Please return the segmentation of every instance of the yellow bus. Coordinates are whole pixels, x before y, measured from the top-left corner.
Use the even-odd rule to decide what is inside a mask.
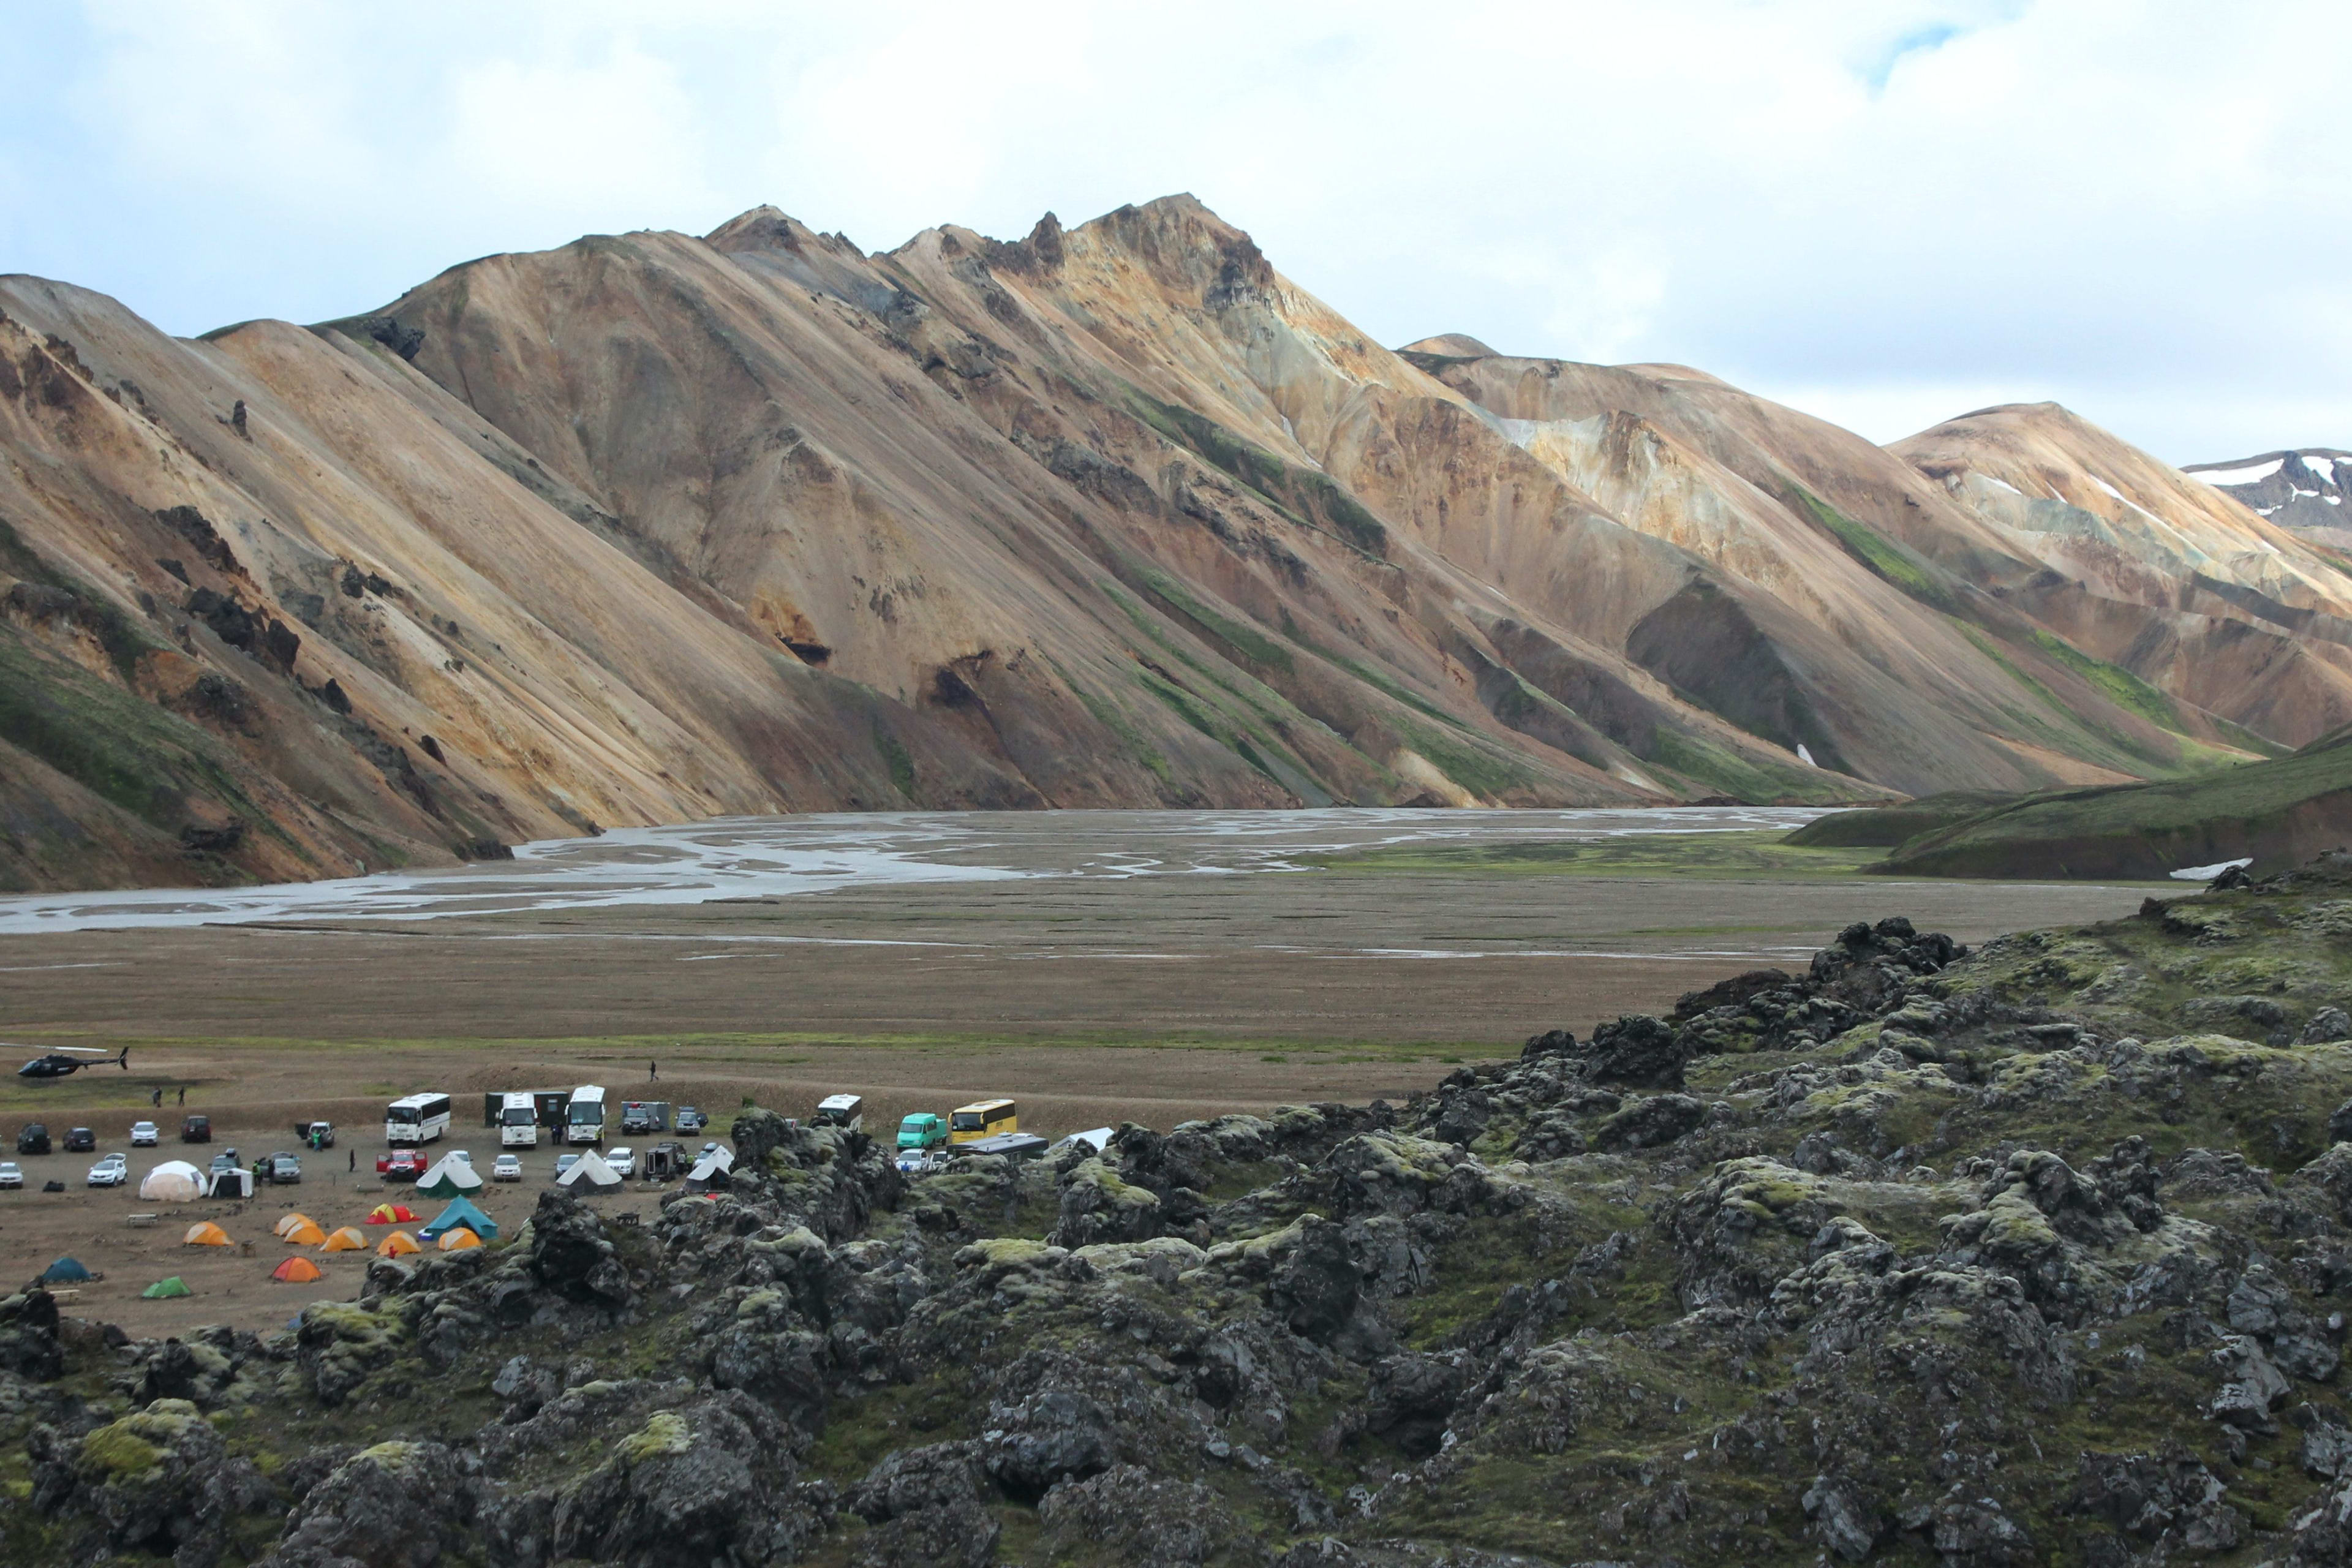
[[[1011,1099],[991,1099],[958,1108],[950,1113],[950,1144],[963,1144],[1018,1131],[1016,1103]]]

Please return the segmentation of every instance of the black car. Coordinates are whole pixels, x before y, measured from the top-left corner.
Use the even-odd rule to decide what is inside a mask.
[[[188,1115],[184,1120],[179,1138],[184,1143],[211,1142],[211,1128],[207,1115]]]
[[[34,1154],[46,1155],[51,1152],[51,1140],[46,1126],[40,1123],[29,1123],[21,1130],[16,1139],[16,1150],[19,1154]]]
[[[95,1152],[97,1142],[93,1130],[87,1127],[76,1127],[69,1130],[64,1138],[62,1147],[68,1152]]]

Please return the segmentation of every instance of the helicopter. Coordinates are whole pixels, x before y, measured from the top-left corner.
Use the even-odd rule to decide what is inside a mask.
[[[92,1068],[110,1060],[127,1071],[128,1046],[117,1056],[109,1057],[101,1048],[63,1047],[25,1063],[17,1071],[17,1076],[24,1079],[41,1079],[67,1077],[85,1068]]]

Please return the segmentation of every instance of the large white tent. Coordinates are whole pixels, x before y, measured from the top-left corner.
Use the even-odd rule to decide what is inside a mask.
[[[425,1195],[446,1199],[463,1196],[480,1191],[485,1184],[469,1162],[454,1151],[431,1167],[418,1182],[416,1191]]]
[[[620,1186],[623,1179],[597,1152],[593,1149],[583,1154],[559,1180],[559,1186],[572,1188],[583,1185],[597,1190],[607,1190]]]
[[[174,1203],[193,1202],[205,1195],[206,1185],[205,1174],[193,1164],[179,1161],[169,1161],[158,1164],[143,1178],[138,1192],[142,1200]]]

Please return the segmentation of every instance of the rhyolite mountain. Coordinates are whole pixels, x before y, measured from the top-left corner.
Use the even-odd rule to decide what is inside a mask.
[[[2352,521],[2342,510],[2351,489],[2338,465],[2352,464],[2352,453],[2330,447],[2279,450],[2231,462],[2193,465],[2183,470],[2193,478],[2214,486],[2279,526],[2340,551],[2352,546]]]
[[[2305,542],[2057,409],[1988,410],[1888,450],[1689,370],[1508,358],[1456,335],[1391,353],[1276,272],[1248,237],[1182,195],[1003,243],[950,226],[876,256],[761,207],[703,237],[643,232],[466,263],[375,310],[309,329],[265,320],[174,340],[100,294],[25,277],[0,284],[0,886],[33,887],[308,877],[496,853],[511,841],[713,814],[920,807],[1637,805],[1717,798],[1840,804],[1917,793],[2169,777],[2301,743],[2352,720],[2352,579]]]

